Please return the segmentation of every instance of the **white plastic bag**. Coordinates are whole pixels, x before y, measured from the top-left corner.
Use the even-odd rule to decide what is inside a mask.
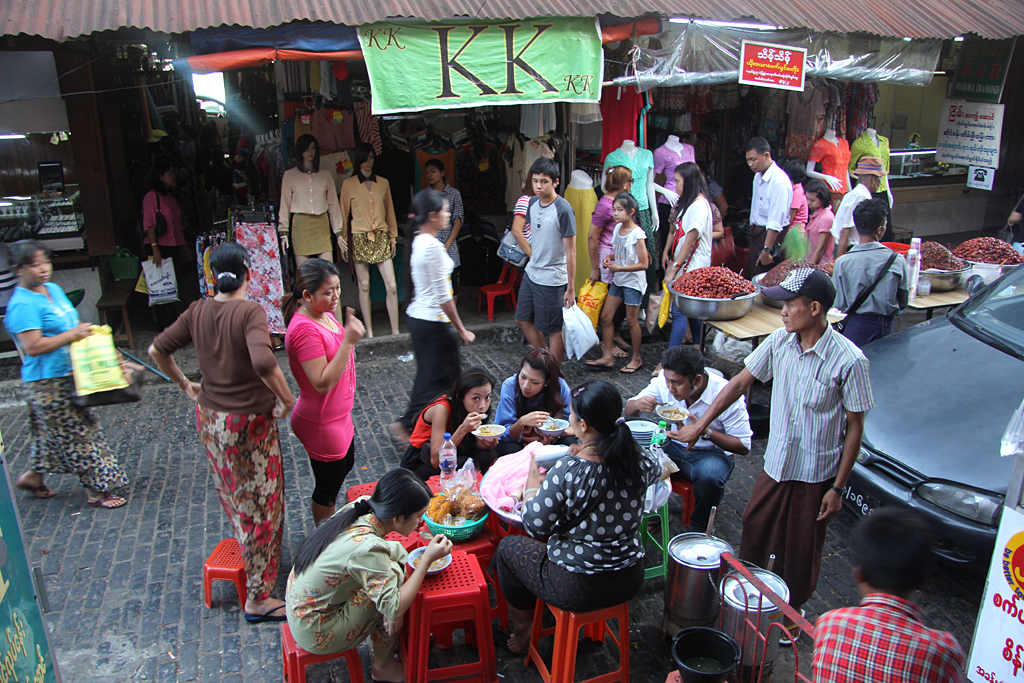
[[[719,357],[736,362],[742,363],[745,358],[752,352],[753,348],[751,341],[738,340],[730,337],[726,334],[716,330],[712,345],[712,353]]]
[[[672,493],[671,486],[667,480],[661,480],[656,483],[648,487],[645,496],[644,513],[649,514],[654,513],[667,503]]]
[[[570,309],[562,308],[564,325],[563,336],[566,355],[571,359],[579,360],[594,346],[599,342],[597,334],[588,316],[578,305],[574,304]]]
[[[1001,439],[1001,455],[1005,457],[1020,454],[1024,454],[1024,401],[1016,410],[1011,418]]]
[[[146,285],[148,290],[150,306],[171,303],[179,301],[178,290],[172,258],[164,258],[159,267],[151,260],[143,261],[142,266],[146,280]]]

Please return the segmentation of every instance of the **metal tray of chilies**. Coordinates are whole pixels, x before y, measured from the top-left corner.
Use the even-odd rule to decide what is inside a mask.
[[[714,299],[690,296],[671,290],[673,307],[688,318],[707,321],[726,321],[739,319],[749,313],[758,295],[758,291],[730,299]]]

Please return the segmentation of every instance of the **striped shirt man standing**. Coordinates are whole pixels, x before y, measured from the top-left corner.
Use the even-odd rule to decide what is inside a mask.
[[[744,513],[740,556],[763,567],[772,553],[776,555],[774,571],[782,576],[790,590],[790,604],[797,610],[815,591],[827,524],[841,510],[841,494],[860,449],[866,411],[874,406],[866,359],[860,349],[829,326],[826,316],[836,296],[829,276],[809,268],[793,271],[781,285],[763,290],[767,296],[784,302],[782,317],[786,328],[775,331],[745,359],[745,367],[721,392],[699,421],[680,430],[680,440],[693,445],[712,421],[749,389],[755,379],[765,382],[773,380],[769,439],[764,457],[764,470],[756,481]]]

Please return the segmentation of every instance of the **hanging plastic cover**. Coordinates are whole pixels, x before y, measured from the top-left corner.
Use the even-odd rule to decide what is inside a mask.
[[[815,32],[805,29],[766,31],[740,29],[690,22],[686,24],[672,24],[670,32],[678,32],[670,47],[659,49],[633,47],[626,75],[615,78],[614,85],[636,85],[640,91],[661,87],[738,82],[740,46],[744,40],[807,48],[807,76],[858,82],[885,82],[899,85],[924,86],[929,84],[939,60],[942,41],[938,39],[917,39],[909,41],[875,36]]]

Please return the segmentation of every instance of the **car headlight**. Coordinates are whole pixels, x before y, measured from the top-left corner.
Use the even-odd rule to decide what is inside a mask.
[[[996,526],[1000,510],[1003,503],[1003,497],[979,492],[951,484],[933,483],[925,483],[917,487],[916,494],[921,498],[949,512],[973,521],[992,526]]]

